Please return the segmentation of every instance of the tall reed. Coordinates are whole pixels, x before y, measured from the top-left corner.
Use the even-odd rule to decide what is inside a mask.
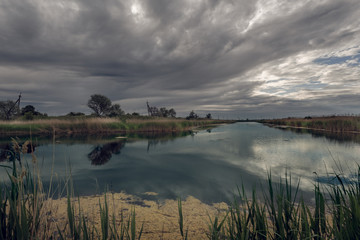
[[[30,129],[33,133],[40,134],[51,134],[54,132],[64,134],[78,134],[101,133],[128,132],[126,133],[135,132],[166,132],[185,131],[195,127],[211,126],[212,125],[222,123],[232,123],[235,121],[221,120],[211,120],[203,119],[193,120],[161,118],[151,118],[129,119],[125,118],[121,119],[117,118],[88,118],[62,119],[45,119],[29,121],[0,121],[0,134],[21,134],[28,135]]]
[[[319,183],[314,184],[314,204],[306,204],[303,198],[298,196],[300,181],[293,187],[291,181],[291,176],[286,175],[284,184],[281,179],[278,185],[274,183],[270,173],[268,177],[268,185],[266,190],[263,189],[264,201],[259,201],[254,189],[251,201],[247,198],[244,190],[238,190],[238,196],[240,202],[235,199],[229,209],[229,215],[226,215],[227,221],[224,228],[222,227],[223,221],[219,224],[218,219],[210,220],[210,226],[208,239],[321,239],[360,239],[360,167],[357,174],[357,179],[347,185],[339,175],[335,175],[340,183],[321,187]]]
[[[7,167],[12,172],[6,171],[9,179],[9,184],[2,184],[0,191],[0,239],[31,239],[36,237],[40,230],[45,230],[40,225],[42,214],[42,210],[44,199],[42,194],[43,192],[42,185],[40,179],[32,176],[29,165],[22,166],[22,156],[27,150],[27,142],[21,145],[15,140],[13,138],[13,151],[10,152],[9,160],[12,161],[12,167]],[[36,159],[33,155],[33,163],[36,164]],[[17,162],[20,166],[20,168],[17,167]]]

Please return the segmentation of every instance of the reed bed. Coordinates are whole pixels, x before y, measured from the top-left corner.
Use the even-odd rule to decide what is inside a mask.
[[[275,125],[280,126],[285,126],[297,128],[302,128],[320,130],[340,133],[351,132],[360,132],[360,117],[354,116],[330,116],[328,117],[316,117],[310,118],[312,117],[302,118],[288,118],[280,119],[266,120],[260,121],[263,123]]]
[[[300,181],[292,184],[291,175],[285,175],[277,184],[269,173],[267,185],[262,188],[260,194],[254,189],[251,196],[247,196],[243,187],[239,187],[232,202],[225,211],[209,214],[207,219],[208,229],[201,239],[360,239],[360,167],[359,167],[354,180],[349,183],[342,180],[340,173],[334,176],[337,180],[337,184],[322,186],[318,183],[314,182],[314,203],[308,203],[299,194]],[[0,166],[8,170],[9,184],[1,184],[0,199],[0,239],[145,239],[144,234],[151,224],[157,224],[156,219],[148,221],[147,226],[138,221],[139,212],[135,212],[135,207],[130,209],[127,214],[116,214],[106,194],[98,201],[97,207],[98,217],[97,222],[82,211],[83,205],[79,198],[75,198],[70,179],[65,186],[67,192],[66,203],[66,216],[60,222],[58,216],[53,215],[54,207],[51,200],[51,194],[43,189],[41,179],[36,167],[36,157],[32,154],[33,167],[22,163],[22,157],[26,149],[14,140],[10,159],[13,166]],[[190,229],[199,223],[191,220],[191,216],[183,214],[183,205],[180,198],[172,209],[177,208],[178,214],[178,228],[176,237],[167,239],[200,239]]]
[[[0,121],[0,134],[14,134],[18,135],[22,134],[27,135],[30,131],[34,134],[52,134],[55,132],[58,134],[83,134],[106,133],[114,133],[121,132],[125,133],[132,132],[170,132],[183,131],[198,127],[210,126],[215,124],[224,123],[228,123],[231,121],[207,120],[200,119],[196,120],[175,119],[161,118],[152,118],[140,119],[132,118],[128,119],[110,118],[75,118],[73,119],[41,119],[30,121]]]

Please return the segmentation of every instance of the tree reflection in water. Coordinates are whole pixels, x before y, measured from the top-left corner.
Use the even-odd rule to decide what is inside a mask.
[[[102,145],[98,145],[94,147],[92,151],[88,154],[88,158],[91,162],[92,165],[102,165],[108,162],[111,158],[113,154],[119,154],[121,153],[121,149],[125,146],[125,141],[116,141],[118,142],[113,142]]]
[[[170,141],[174,141],[176,139],[180,137],[185,137],[193,134],[193,131],[182,131],[184,132],[180,132],[160,133],[154,133],[143,135],[137,135],[148,140],[147,151],[148,152],[149,152],[151,148],[155,148],[157,144],[165,144]]]
[[[0,145],[0,162],[1,162],[5,161],[9,159],[9,154],[11,150],[11,148],[10,144],[4,144]]]
[[[3,144],[0,144],[0,162],[8,161],[9,160],[11,161],[12,158],[19,154],[19,152],[15,151],[14,148],[13,143],[7,143]],[[36,146],[29,141],[27,141],[23,143],[17,143],[17,145],[20,149],[22,153],[30,153],[35,152],[35,150]]]

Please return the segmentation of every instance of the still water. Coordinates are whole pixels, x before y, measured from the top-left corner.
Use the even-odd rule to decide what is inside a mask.
[[[324,136],[320,134],[296,132],[268,127],[258,123],[235,123],[193,133],[185,133],[179,134],[143,136],[135,135],[119,139],[119,135],[113,136],[61,137],[47,139],[33,136],[33,141],[38,164],[44,184],[48,184],[52,175],[54,181],[65,181],[71,174],[76,194],[81,195],[92,195],[108,190],[116,192],[122,191],[139,196],[147,192],[157,193],[160,199],[193,196],[207,203],[231,200],[236,187],[242,185],[249,191],[255,186],[266,185],[267,176],[270,172],[275,182],[285,176],[285,172],[290,172],[294,183],[300,178],[300,187],[303,194],[307,194],[311,192],[316,181],[324,183],[333,181],[335,172],[350,180],[355,176],[360,159],[360,143],[355,139],[342,138],[336,139],[332,136]],[[0,144],[1,155],[5,150],[9,138],[2,137]],[[0,171],[0,179],[7,179],[3,167]],[[31,163],[31,155],[27,154],[23,157]],[[1,165],[11,165],[4,161]]]

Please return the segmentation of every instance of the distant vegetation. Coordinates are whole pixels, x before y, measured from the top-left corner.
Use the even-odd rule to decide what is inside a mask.
[[[201,117],[193,111],[195,110],[192,110],[186,118],[187,120],[191,120],[198,119]],[[211,113],[207,113],[209,114],[206,114],[205,119],[210,119],[208,120],[212,119],[212,117]]]
[[[89,108],[93,110],[95,116],[100,117],[117,117],[125,114],[125,113],[121,108],[119,104],[112,104],[111,100],[105,96],[99,94],[95,94],[90,96],[90,98],[87,105]]]
[[[78,118],[88,117],[111,118],[120,118],[126,115],[126,116],[141,117],[139,113],[135,112],[126,114],[122,109],[119,104],[113,104],[109,98],[103,95],[99,94],[95,94],[91,95],[86,105],[91,109],[92,113],[90,115],[80,112],[70,112],[64,116],[48,117],[47,113],[41,113],[35,109],[34,105],[28,105],[23,108],[20,108],[20,102],[21,94],[16,102],[10,100],[4,101],[0,101],[0,120],[32,120],[49,118],[54,119],[54,118],[58,119],[71,118],[73,117]],[[161,118],[176,118],[177,113],[174,108],[158,107],[154,106],[150,106],[148,102],[146,102],[148,114],[147,116]],[[193,111],[191,111],[189,115],[185,119],[191,120],[200,119],[200,116]],[[212,119],[211,112],[205,115],[205,119]]]
[[[71,112],[66,115],[68,117],[74,117],[85,116],[85,114],[81,112]]]
[[[26,106],[20,109],[18,105],[15,102],[11,101],[6,101],[4,102],[0,102],[0,119],[5,120],[21,119],[22,120],[31,120],[45,118],[47,117],[47,114],[39,113],[41,112],[36,111],[34,106],[30,105],[26,105]]]
[[[0,123],[0,134],[21,134],[38,133],[49,134],[53,132],[70,134],[77,133],[85,134],[90,133],[139,132],[171,132],[188,130],[195,127],[204,127],[209,125],[223,123],[233,121],[218,121],[212,120],[212,116],[209,112],[205,118],[201,118],[192,110],[186,120],[182,118],[176,118],[176,111],[172,108],[168,109],[165,107],[158,108],[147,103],[148,116],[142,116],[136,112],[126,114],[121,108],[120,104],[113,104],[110,99],[103,95],[99,94],[92,94],[88,100],[87,105],[93,112],[89,115],[79,112],[70,112],[63,116],[49,116],[36,110],[34,106],[28,105],[20,109],[20,102],[21,94],[16,102],[10,101],[0,101],[0,120],[5,120]]]
[[[339,116],[317,117],[312,117],[308,116],[304,118],[288,118],[280,119],[264,120],[260,121],[260,122],[277,126],[284,126],[298,128],[304,128],[318,130],[343,133],[341,132],[360,132],[360,116]]]
[[[186,118],[188,120],[194,119],[198,119],[200,117],[192,110]]]
[[[55,132],[58,134],[71,134],[116,133],[149,132],[173,132],[190,130],[194,128],[210,126],[215,124],[226,123],[231,123],[234,121],[221,120],[199,119],[194,120],[158,118],[139,116],[133,116],[129,114],[119,118],[88,118],[84,117],[76,118],[56,118],[42,119],[30,121],[0,121],[0,134],[15,135],[28,135],[30,132],[34,134],[51,134]]]
[[[167,118],[168,117],[175,118],[176,116],[176,112],[173,108],[169,109],[166,109],[166,107],[161,107],[159,110],[158,108],[154,106],[150,106],[148,102],[147,101],[147,106],[148,114],[149,116],[158,117],[163,117]]]

